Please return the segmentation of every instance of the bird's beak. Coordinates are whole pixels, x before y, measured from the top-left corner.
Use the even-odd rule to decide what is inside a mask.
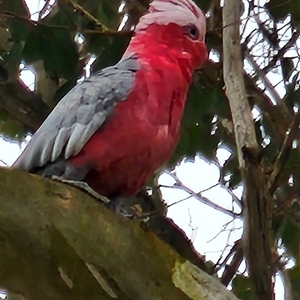
[[[208,54],[205,42],[200,42],[197,46],[197,50],[196,48],[197,53],[197,57],[201,58],[199,62],[198,60],[197,67],[196,65],[195,71],[200,70],[205,62],[206,62],[208,58]]]

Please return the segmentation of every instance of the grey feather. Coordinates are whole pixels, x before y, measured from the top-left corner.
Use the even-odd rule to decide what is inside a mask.
[[[66,159],[79,153],[86,143],[91,137],[102,125],[113,110],[114,106],[119,102],[125,100],[134,86],[135,74],[139,67],[137,59],[131,56],[122,60],[114,66],[103,69],[76,86],[67,94],[63,97],[34,135],[27,146],[24,151],[14,164],[13,167],[29,171],[37,167],[43,166],[47,163],[56,161],[62,155]]]
[[[55,137],[55,142],[52,149],[51,161],[53,161],[59,156],[63,149],[64,144],[60,141],[67,141],[69,138],[71,134],[71,127],[67,127],[69,128],[61,128],[56,138]]]

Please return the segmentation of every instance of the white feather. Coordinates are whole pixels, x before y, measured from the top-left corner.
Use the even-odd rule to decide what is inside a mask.
[[[140,21],[136,27],[135,31],[143,30],[151,24],[155,23],[161,25],[167,25],[171,23],[177,24],[181,26],[185,26],[192,23],[196,25],[201,33],[203,34],[200,36],[204,38],[206,30],[206,19],[203,13],[197,5],[193,1],[189,0],[155,0],[150,4],[149,13],[141,17]]]

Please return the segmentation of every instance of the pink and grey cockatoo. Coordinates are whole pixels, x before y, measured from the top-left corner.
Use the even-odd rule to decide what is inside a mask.
[[[33,136],[26,148],[12,167],[18,168],[48,177],[57,176],[65,180],[86,182],[95,192],[109,197],[133,195],[143,187],[148,177],[165,162],[167,161],[178,142],[180,134],[180,123],[188,91],[194,70],[200,67],[208,57],[205,42],[206,21],[203,13],[192,0],[154,0],[150,5],[148,13],[141,17],[128,47],[120,61],[115,65],[103,69],[77,85],[64,96]]]

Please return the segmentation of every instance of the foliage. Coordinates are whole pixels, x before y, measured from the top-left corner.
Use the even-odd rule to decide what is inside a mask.
[[[42,88],[33,92],[40,96],[39,101],[47,103],[47,112],[75,84],[77,79],[85,75],[83,67],[93,55],[97,57],[92,67],[94,71],[116,62],[121,56],[132,34],[130,30],[147,7],[148,0],[126,1],[125,9],[119,13],[120,0],[106,0],[102,1],[86,0],[69,1],[65,0],[57,0],[53,7],[46,0],[37,21],[31,20],[29,11],[24,0],[5,0],[1,10],[0,19],[4,29],[8,32],[0,41],[0,71],[1,89],[5,90],[10,82],[20,87],[18,66],[22,62],[33,67],[38,61],[42,60],[47,79],[54,84],[53,97],[50,105],[44,98],[45,92]],[[299,39],[300,16],[298,0],[271,0],[264,5],[260,5],[260,1],[244,1],[242,20],[242,49],[245,60],[245,80],[249,103],[256,112],[255,125],[258,141],[261,146],[261,156],[265,170],[271,174],[289,128],[299,107],[300,91],[300,75],[299,50],[295,42]],[[224,91],[222,63],[222,10],[218,1],[208,0],[199,1],[199,6],[210,13],[207,22],[208,29],[207,44],[213,58],[195,76],[189,94],[182,125],[182,134],[180,143],[166,167],[171,168],[184,158],[192,159],[197,155],[201,155],[219,165],[221,173],[220,183],[227,188],[232,189],[241,184],[241,175],[239,171],[230,110]],[[300,174],[299,136],[294,138],[293,146],[284,162],[277,185],[272,196],[274,215],[272,226],[277,243],[281,243],[286,255],[293,258],[296,263],[295,267],[287,272],[291,283],[295,290],[298,283],[299,255],[299,233],[300,223],[299,216]],[[17,111],[12,112],[6,105],[0,105],[0,133],[14,140],[37,128],[21,122]],[[233,290],[243,299],[249,299],[250,281],[248,277],[237,275],[233,281]],[[227,148],[232,154],[222,167],[216,157],[216,150],[221,146]],[[34,109],[35,105],[30,104],[18,94],[17,98],[42,120],[46,115],[45,111]],[[280,74],[279,87],[286,92],[279,94],[275,82],[270,82],[269,75],[275,73]],[[125,14],[129,15],[128,20],[121,32],[117,30]],[[250,14],[255,25],[252,24],[253,31],[245,33]],[[80,44],[75,41],[79,35],[85,42]],[[263,48],[259,54],[257,47]],[[281,271],[276,265],[276,270]]]

